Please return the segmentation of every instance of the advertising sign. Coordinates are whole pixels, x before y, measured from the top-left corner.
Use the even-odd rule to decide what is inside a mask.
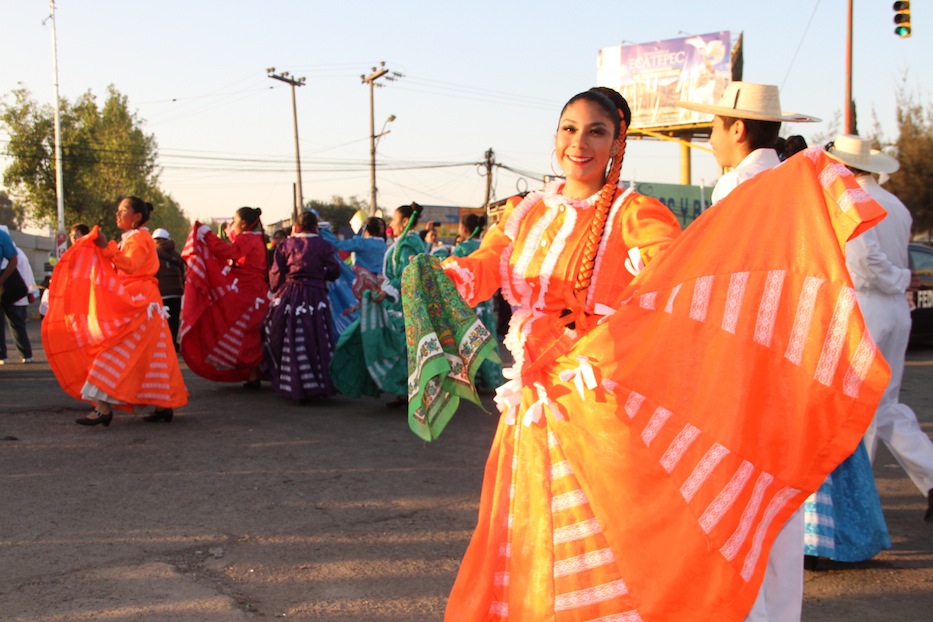
[[[692,222],[707,208],[711,205],[712,187],[705,187],[686,185],[645,182],[637,182],[636,191],[643,195],[654,197],[667,206],[679,220],[680,224],[684,228]]]
[[[702,103],[716,104],[732,76],[730,36],[729,30],[716,33],[692,36],[643,44],[614,46],[601,49],[598,54],[598,85],[616,89],[627,99],[633,113],[632,128],[667,127],[709,121],[710,115],[687,110],[675,105],[681,100]]]

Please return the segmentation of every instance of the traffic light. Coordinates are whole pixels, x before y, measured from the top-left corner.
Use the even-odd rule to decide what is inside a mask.
[[[893,10],[895,11],[894,20],[895,28],[894,33],[901,38],[906,38],[911,36],[910,9],[910,1],[897,1],[893,3]]]

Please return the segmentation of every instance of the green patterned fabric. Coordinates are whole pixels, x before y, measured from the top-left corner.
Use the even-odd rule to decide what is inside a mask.
[[[497,389],[505,380],[502,374],[502,364],[488,359],[479,368],[476,379],[476,386],[481,389]],[[494,301],[490,299],[476,305],[473,309],[490,333],[495,336],[497,332],[497,320]],[[454,248],[452,254],[456,257],[464,257],[476,251],[480,246],[480,241],[476,239],[470,239],[459,243]]]
[[[408,356],[409,425],[413,432],[427,441],[436,440],[454,413],[462,397],[482,406],[473,383],[478,369],[484,360],[499,362],[495,339],[459,294],[452,282],[441,269],[439,259],[430,256],[420,255],[414,258],[403,274],[402,286]]]

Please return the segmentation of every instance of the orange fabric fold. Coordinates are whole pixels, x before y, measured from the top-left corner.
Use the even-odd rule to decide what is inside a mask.
[[[96,227],[65,252],[55,267],[49,288],[49,311],[42,323],[43,345],[51,367],[62,387],[70,395],[80,400],[86,381],[122,403],[114,407],[129,411],[136,405],[152,405],[163,408],[178,407],[187,403],[187,391],[182,378],[155,277],[159,265],[154,242],[147,230],[140,230],[127,237],[120,249],[112,240],[104,250],[94,244],[100,229]]]
[[[521,403],[511,417],[502,417],[487,465],[478,523],[448,603],[446,620],[742,620],[755,600],[774,538],[790,514],[859,443],[889,378],[889,370],[864,326],[844,262],[844,242],[881,219],[886,212],[863,192],[844,168],[813,148],[742,185],[697,220],[619,293],[612,313],[554,360],[538,361],[502,393],[517,393]],[[521,255],[519,238],[509,256]]]

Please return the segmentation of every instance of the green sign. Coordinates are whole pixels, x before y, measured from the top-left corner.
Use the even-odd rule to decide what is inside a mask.
[[[694,220],[707,208],[711,205],[712,187],[703,188],[699,186],[645,182],[637,182],[636,191],[641,194],[655,198],[668,207],[676,216],[684,228]]]

